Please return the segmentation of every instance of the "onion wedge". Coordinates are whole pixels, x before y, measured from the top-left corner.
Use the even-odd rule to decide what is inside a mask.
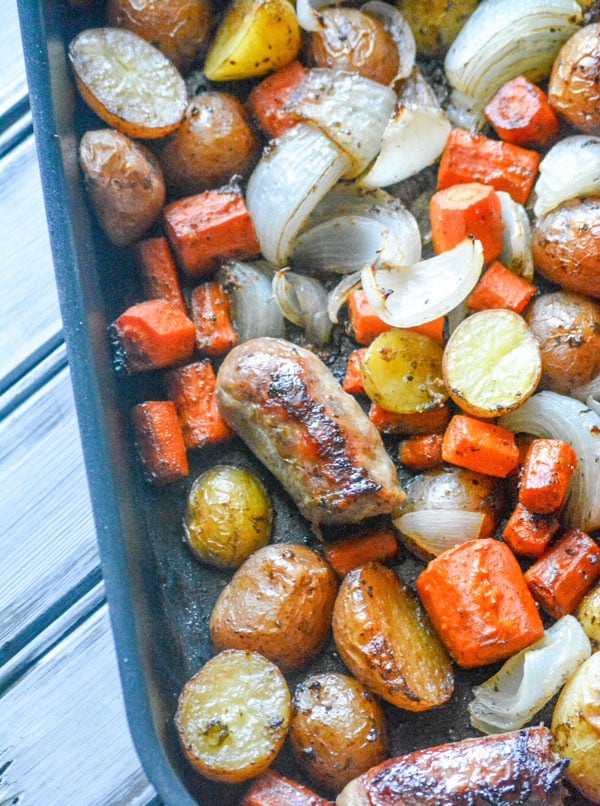
[[[419,510],[406,513],[393,520],[394,525],[400,533],[406,536],[415,547],[429,558],[438,556],[445,551],[460,544],[479,537],[485,516],[482,512],[459,510],[439,510]]]
[[[480,241],[467,238],[452,249],[403,269],[391,270],[386,268],[386,255],[382,253],[377,264],[368,265],[362,271],[361,279],[368,301],[382,320],[394,327],[411,327],[425,323],[444,315],[456,307],[470,292],[478,281],[483,265],[483,251]]]
[[[579,196],[600,194],[600,137],[580,134],[564,138],[549,150],[539,166],[539,175],[534,188],[535,201],[533,210],[535,215],[539,217],[554,209],[564,202]]]
[[[273,298],[272,289],[272,274],[267,271],[260,262],[250,263],[231,261],[220,268],[216,278],[223,286],[230,300],[232,320],[240,343],[264,336],[284,338],[285,334],[284,320],[279,307]]]
[[[518,275],[531,282],[534,275],[534,264],[533,259],[531,225],[525,208],[520,204],[514,201],[510,195],[503,191],[496,191],[501,203],[501,214],[504,225],[503,236],[503,250],[498,259],[506,267]]]
[[[305,330],[308,339],[320,345],[325,344],[330,338],[332,327],[332,322],[328,313],[328,297],[326,291],[319,281],[314,278],[292,272],[283,268],[274,275],[272,283],[274,297],[286,319]]]

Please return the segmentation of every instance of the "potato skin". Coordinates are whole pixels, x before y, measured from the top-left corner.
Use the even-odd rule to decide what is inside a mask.
[[[583,27],[570,37],[561,49],[554,63],[548,88],[548,97],[551,104],[573,127],[589,134],[600,134],[600,23],[594,23]]]
[[[289,737],[294,754],[298,763],[317,784],[331,791],[339,791],[352,779],[385,759],[387,751],[386,728],[384,714],[374,694],[348,675],[337,673],[323,673],[310,676],[297,686],[292,701],[293,714],[290,728]]]
[[[436,56],[443,55],[450,46],[471,13],[475,10],[479,0],[429,0],[425,3],[421,0],[397,0],[396,4],[413,30],[419,52],[425,55]]]
[[[307,61],[316,67],[355,71],[367,78],[385,84],[391,83],[395,78],[399,65],[398,51],[392,35],[387,31],[380,20],[357,9],[337,7],[321,9],[320,14],[322,22],[320,30],[310,34],[307,51]]]
[[[258,139],[250,125],[247,112],[239,100],[230,94],[219,92],[202,92],[195,96],[188,104],[181,124],[175,133],[166,140],[160,152],[160,158],[167,184],[172,189],[183,194],[192,194],[225,185],[235,173],[245,177],[258,159],[259,147]]]
[[[535,267],[543,276],[565,289],[600,298],[600,197],[584,197],[566,202],[535,221],[532,228],[532,248]]]
[[[212,10],[208,0],[109,0],[106,11],[108,26],[127,28],[153,44],[171,60],[184,73],[200,60],[206,51],[211,27]]]
[[[600,304],[584,296],[565,291],[558,291],[542,295],[532,302],[525,313],[525,317],[534,336],[538,342],[542,358],[542,377],[539,387],[563,394],[569,394],[580,385],[587,383],[600,372]]]
[[[118,246],[125,246],[141,238],[160,216],[165,202],[166,193],[163,173],[155,156],[143,145],[112,129],[86,131],[80,143],[79,158],[89,196],[100,225],[110,240]]]
[[[595,651],[600,650],[600,582],[586,594],[577,608],[576,617],[590,640]]]
[[[333,570],[320,555],[305,546],[293,544],[272,544],[258,550],[243,563],[218,598],[212,613],[209,626],[212,642],[217,651],[227,648],[247,649],[259,652],[274,662],[284,671],[302,666],[318,653],[330,633],[332,611],[337,591],[337,578]]]
[[[442,704],[451,697],[454,687],[452,663],[418,599],[391,569],[376,563],[369,563],[346,574],[335,603],[333,618],[333,634],[339,653],[354,676],[377,694],[398,707],[413,711],[423,711]]]

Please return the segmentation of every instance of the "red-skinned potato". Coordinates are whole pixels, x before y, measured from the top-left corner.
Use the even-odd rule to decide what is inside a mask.
[[[551,104],[573,127],[589,134],[600,134],[600,22],[585,26],[572,35],[562,47],[554,63],[548,87],[548,97]]]

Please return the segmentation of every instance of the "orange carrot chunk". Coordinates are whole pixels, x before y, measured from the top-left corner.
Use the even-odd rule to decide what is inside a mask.
[[[571,529],[554,545],[543,554],[526,572],[525,579],[535,599],[546,612],[556,619],[573,612],[585,594],[589,590],[600,575],[600,548],[590,536],[578,529]]]
[[[453,185],[438,191],[430,199],[430,217],[433,243],[436,254],[452,249],[470,235],[481,242],[483,248],[484,262],[488,262],[499,256],[503,249],[503,232],[504,226],[500,200],[493,187],[476,182]]]
[[[210,356],[218,356],[224,354],[237,344],[238,339],[231,320],[229,299],[221,284],[215,280],[202,284],[193,289],[190,299],[190,306],[196,333],[196,346],[198,350]]]
[[[174,258],[168,242],[165,237],[146,238],[135,246],[135,252],[145,295],[148,299],[162,298],[171,302],[186,312],[186,307],[181,290]]]
[[[216,377],[209,359],[205,359],[168,372],[165,379],[168,395],[175,405],[183,433],[184,444],[189,448],[199,447],[224,441],[232,435],[232,431],[221,415],[216,398]]]
[[[512,655],[540,639],[544,632],[542,621],[517,561],[509,547],[490,537],[467,542],[445,552],[430,562],[416,580],[417,590],[439,636],[459,665],[468,668],[498,662]]]
[[[263,80],[255,86],[248,98],[248,107],[255,120],[263,131],[270,137],[278,137],[298,123],[298,118],[285,110],[286,105],[294,91],[306,76],[307,69],[297,60],[288,64]]]
[[[369,418],[381,433],[400,435],[416,435],[442,432],[446,427],[450,418],[449,407],[444,405],[420,412],[401,414],[390,412],[384,409],[378,404],[372,403],[369,412]]]
[[[475,418],[468,415],[454,415],[444,433],[442,448],[443,461],[492,476],[505,477],[518,465],[520,454],[514,435],[511,431],[493,423]]]
[[[507,308],[519,314],[523,311],[537,291],[536,287],[505,267],[496,259],[483,274],[466,301],[469,307],[477,311],[498,308]]]
[[[189,472],[187,456],[182,431],[175,407],[171,401],[147,401],[135,406],[132,411],[132,418],[137,449],[146,480],[157,485],[169,484],[184,478]]]
[[[259,254],[260,248],[253,223],[242,195],[238,192],[224,188],[211,190],[176,201],[166,207],[164,213],[166,232],[179,264],[184,272],[192,278],[215,269],[221,259],[234,258],[249,258]]]
[[[531,511],[538,513],[547,513],[556,512],[562,505],[577,463],[577,453],[567,442],[557,439],[545,439],[539,438],[532,441],[527,453],[520,478],[518,495],[519,501]]]
[[[129,373],[133,373],[166,367],[188,360],[193,354],[195,339],[194,324],[182,311],[178,306],[164,299],[153,299],[131,306],[112,323],[109,331],[115,345],[117,363],[125,366]]]
[[[344,391],[353,394],[363,394],[365,393],[362,375],[361,364],[367,352],[367,347],[352,351],[349,356],[345,376],[342,384]]]
[[[472,182],[479,182],[509,193],[514,201],[525,205],[533,186],[541,157],[538,153],[506,142],[489,139],[482,135],[457,128],[452,130],[448,138],[439,166],[437,188],[444,189],[457,184]]]
[[[362,289],[358,289],[351,292],[348,299],[348,312],[351,336],[360,344],[369,345],[378,336],[382,333],[390,330],[394,327],[389,325],[378,317]],[[444,344],[444,317],[440,317],[435,320],[406,329],[430,336],[441,344]]]
[[[359,533],[347,538],[339,540],[326,546],[325,553],[329,562],[340,577],[345,576],[350,570],[359,567],[368,562],[375,562],[384,563],[393,559],[398,554],[398,544],[393,530],[389,527],[365,527]]]
[[[283,776],[274,770],[269,770],[257,778],[242,800],[239,806],[335,806],[331,802],[323,799],[307,788]]]
[[[518,502],[507,522],[503,534],[503,538],[516,555],[534,557],[540,557],[546,549],[559,527],[559,521],[552,514],[540,514],[532,512]]]
[[[443,439],[441,434],[428,434],[412,437],[403,441],[400,446],[399,453],[400,462],[407,468],[420,471],[429,469],[442,464],[442,443]]]
[[[522,75],[507,82],[498,92],[485,108],[485,116],[502,140],[521,146],[535,148],[548,147],[558,136],[560,126],[559,119],[549,103],[547,96],[541,89]]]

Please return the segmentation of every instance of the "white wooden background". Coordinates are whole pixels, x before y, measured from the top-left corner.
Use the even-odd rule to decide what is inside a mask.
[[[28,806],[141,806],[160,803],[139,764],[127,727],[101,574],[61,326],[30,115],[15,0],[0,0],[0,295],[0,804]]]

